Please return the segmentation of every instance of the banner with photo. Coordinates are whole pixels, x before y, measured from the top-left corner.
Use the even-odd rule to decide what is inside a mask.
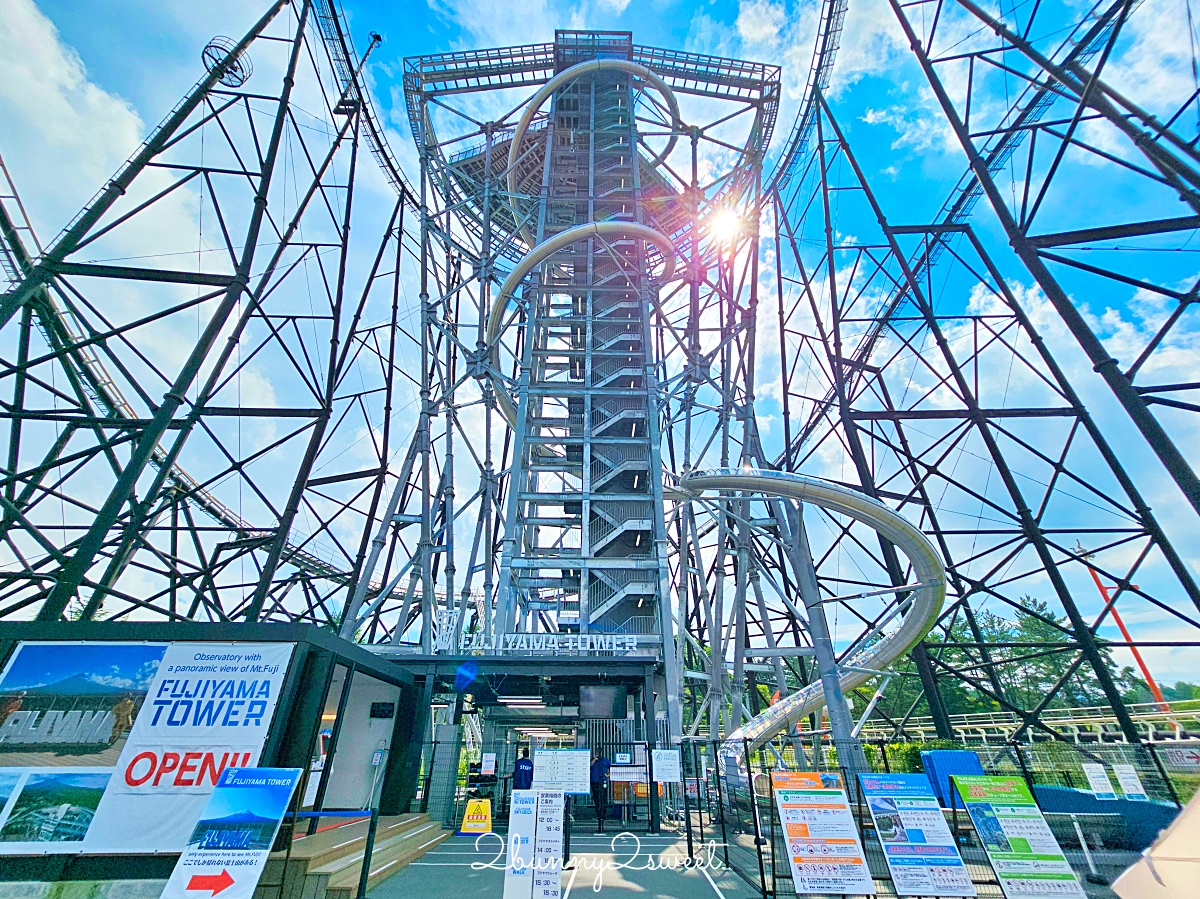
[[[181,851],[223,769],[257,764],[293,650],[294,644],[28,642],[18,645],[0,677],[0,854]]]
[[[252,899],[282,821],[303,771],[299,769],[254,768],[244,769],[228,768],[223,772],[216,787],[211,793],[164,890],[160,899],[192,899],[196,896],[221,894],[222,899]]]

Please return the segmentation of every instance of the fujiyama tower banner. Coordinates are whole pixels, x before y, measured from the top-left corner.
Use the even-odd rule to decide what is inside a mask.
[[[0,854],[181,851],[223,769],[257,764],[293,650],[293,644],[28,642],[17,647],[0,681]]]

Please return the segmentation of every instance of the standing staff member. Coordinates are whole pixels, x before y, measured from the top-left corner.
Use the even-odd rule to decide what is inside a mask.
[[[531,788],[533,777],[534,767],[532,762],[529,758],[529,752],[528,748],[523,748],[521,758],[516,762],[512,777],[514,790],[527,790]]]
[[[597,750],[593,750],[590,772],[590,784],[592,797],[596,813],[599,834],[603,834],[608,802],[608,774],[612,763]]]

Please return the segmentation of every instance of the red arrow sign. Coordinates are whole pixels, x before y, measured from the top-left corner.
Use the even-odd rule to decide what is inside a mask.
[[[224,868],[219,875],[195,875],[191,877],[186,887],[187,891],[210,891],[213,896],[221,892],[234,884],[234,879]]]

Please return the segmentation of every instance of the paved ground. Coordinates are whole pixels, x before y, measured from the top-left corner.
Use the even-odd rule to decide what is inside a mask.
[[[571,841],[572,858],[562,876],[562,899],[585,899],[590,896],[648,899],[753,899],[759,895],[740,877],[720,864],[720,846],[709,844],[702,853],[697,845],[694,855],[704,863],[686,870],[687,852],[686,839],[673,834],[624,836],[598,836],[575,833]],[[467,896],[500,897],[503,893],[505,855],[499,837],[472,838],[454,836],[370,892],[369,899],[437,899]]]

